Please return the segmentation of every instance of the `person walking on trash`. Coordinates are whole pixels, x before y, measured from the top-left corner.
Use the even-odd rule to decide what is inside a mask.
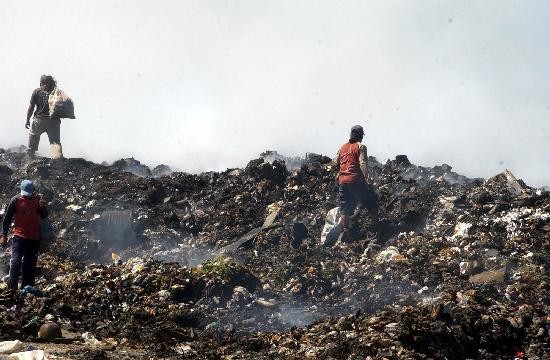
[[[27,119],[24,127],[29,130],[28,148],[27,153],[29,158],[33,159],[38,149],[41,135],[46,132],[51,146],[57,146],[59,152],[58,157],[61,157],[60,128],[61,121],[59,117],[50,117],[49,104],[48,102],[50,93],[56,88],[56,82],[52,75],[42,75],[40,79],[40,87],[34,90],[31,96],[30,103],[27,112]],[[32,123],[30,117],[33,116]]]
[[[0,237],[0,245],[5,245],[7,241],[7,236],[13,220],[14,222],[12,245],[12,251],[10,263],[9,282],[8,286],[12,293],[15,293],[18,287],[19,276],[22,271],[22,288],[28,285],[35,286],[36,267],[39,253],[41,235],[40,220],[45,218],[49,215],[44,202],[34,191],[34,185],[32,181],[28,180],[22,180],[20,187],[20,194],[13,197],[10,201],[3,219]]]
[[[338,171],[339,197],[340,218],[338,223],[331,229],[327,235],[327,243],[334,244],[342,234],[348,230],[350,226],[350,218],[353,215],[358,203],[373,213],[377,205],[377,197],[374,191],[367,183],[368,176],[367,155],[367,148],[362,142],[364,135],[363,127],[359,125],[355,125],[351,129],[349,141],[342,145],[337,153],[336,162],[336,167]]]

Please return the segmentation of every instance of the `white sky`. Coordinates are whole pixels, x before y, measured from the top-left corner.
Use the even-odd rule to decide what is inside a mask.
[[[65,156],[82,157],[98,162],[132,156],[149,165],[164,163],[176,169],[193,172],[241,166],[264,150],[273,149],[290,156],[313,152],[333,156],[355,123],[364,125],[369,153],[380,160],[404,153],[416,164],[430,166],[447,162],[457,171],[470,176],[491,176],[508,167],[532,186],[550,185],[550,29],[548,1],[445,1],[441,0],[395,1],[301,1],[297,0],[197,1],[43,1],[0,1],[0,75],[3,85],[0,89],[2,138],[0,148],[26,144],[25,116],[31,91],[38,86],[40,74],[51,73],[74,99],[77,120],[63,120],[61,132]],[[47,136],[43,134],[40,151],[47,155]]]

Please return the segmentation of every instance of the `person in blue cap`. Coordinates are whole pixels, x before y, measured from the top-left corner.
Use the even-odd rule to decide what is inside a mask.
[[[0,245],[4,245],[7,241],[7,235],[13,221],[14,225],[13,230],[12,253],[10,263],[9,287],[14,293],[18,287],[19,276],[22,272],[22,288],[27,285],[34,286],[36,273],[36,267],[40,245],[40,219],[49,216],[43,200],[34,192],[34,183],[30,180],[22,180],[20,187],[20,193],[12,198],[9,203],[2,224],[0,238]]]

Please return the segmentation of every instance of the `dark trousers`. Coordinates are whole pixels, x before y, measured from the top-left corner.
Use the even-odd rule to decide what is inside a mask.
[[[339,185],[339,204],[341,213],[345,215],[353,215],[357,205],[359,203],[364,207],[371,212],[377,207],[378,196],[371,185],[364,182],[358,182],[356,183],[345,183]]]
[[[10,289],[17,289],[19,277],[22,271],[22,288],[27,285],[34,286],[36,273],[36,268],[40,245],[40,241],[27,239],[16,236],[14,236],[12,244],[12,252],[10,264],[9,283]]]

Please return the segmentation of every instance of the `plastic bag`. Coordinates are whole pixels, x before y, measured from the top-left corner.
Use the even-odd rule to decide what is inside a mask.
[[[321,235],[321,244],[324,245],[333,245],[327,243],[327,236],[329,232],[333,229],[336,224],[338,224],[340,217],[341,216],[339,207],[335,207],[328,212],[326,216],[325,223]]]
[[[60,89],[56,87],[50,94],[48,99],[49,109],[50,118],[68,118],[75,119],[74,110],[74,105],[72,100],[65,92]]]
[[[50,221],[48,218],[43,218],[45,219],[41,219],[40,226],[40,231],[41,241],[44,242],[50,241],[54,239],[55,235],[54,230]]]
[[[46,360],[50,357],[42,350],[32,350],[30,351],[13,353],[7,357],[7,359],[22,360]]]
[[[0,342],[0,354],[10,354],[14,352],[16,352],[20,350],[24,347],[23,343],[19,340],[15,340],[13,341],[6,341]]]
[[[59,144],[52,143],[50,146],[50,154],[52,159],[58,159],[62,158],[62,146]]]
[[[44,292],[37,288],[29,285],[26,285],[21,291],[22,294],[30,294],[36,297],[44,297]]]

